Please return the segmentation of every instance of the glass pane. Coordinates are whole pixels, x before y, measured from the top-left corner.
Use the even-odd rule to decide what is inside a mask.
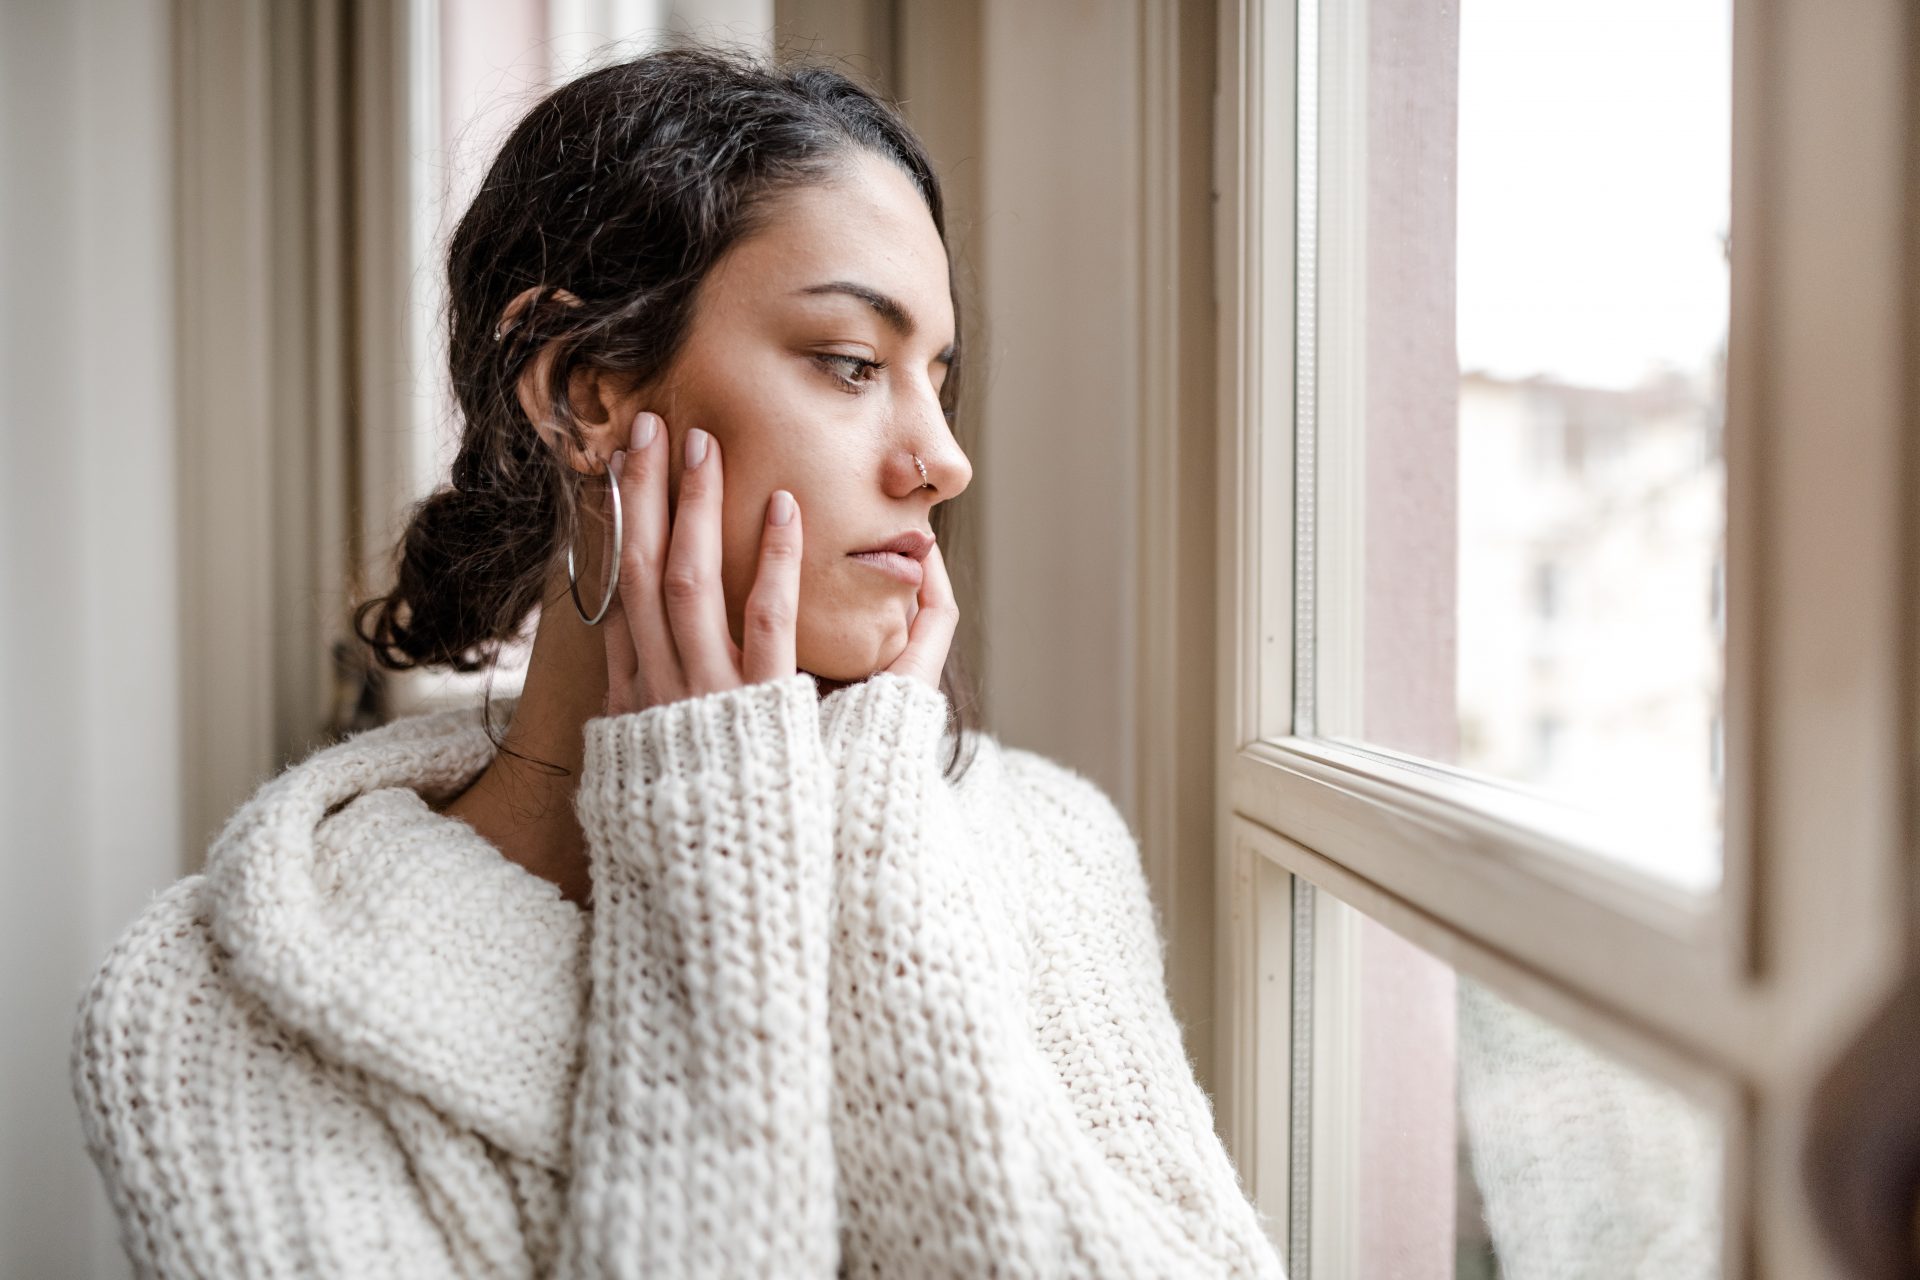
[[[1695,890],[1714,886],[1721,864],[1725,470],[1722,452],[1729,297],[1731,14],[1729,0],[1631,0],[1589,5],[1487,0],[1438,7],[1399,0],[1323,0],[1318,184],[1317,449],[1310,469],[1316,502],[1316,674],[1311,732],[1458,767],[1586,816],[1595,847],[1639,870]]]
[[[1311,1273],[1380,1280],[1404,1276],[1452,1276],[1459,1280],[1703,1280],[1720,1274],[1722,1133],[1714,1111],[1505,1000],[1325,893],[1316,893]]]

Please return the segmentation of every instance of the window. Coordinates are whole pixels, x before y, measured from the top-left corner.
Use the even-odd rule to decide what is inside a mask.
[[[1315,373],[1303,386],[1300,489],[1312,491],[1314,519],[1300,529],[1313,557],[1311,673],[1295,704],[1318,740],[1403,751],[1454,771],[1464,786],[1492,777],[1599,817],[1632,812],[1617,849],[1589,851],[1690,888],[1710,888],[1719,871],[1718,801],[1700,745],[1724,676],[1720,649],[1705,620],[1677,604],[1711,559],[1724,531],[1724,464],[1700,448],[1719,403],[1730,294],[1723,245],[1730,214],[1730,16],[1724,4],[1690,5],[1651,43],[1622,11],[1489,0],[1443,13],[1387,0],[1320,0],[1315,103],[1315,165],[1300,169],[1301,266],[1317,283],[1299,317],[1299,360]],[[1566,607],[1550,637],[1550,660],[1519,679],[1515,652],[1562,595],[1527,579],[1543,556],[1564,565]],[[1552,467],[1531,476],[1502,399],[1515,393],[1557,446]],[[1458,739],[1463,716],[1484,728],[1486,749],[1470,754]],[[1626,97],[1609,92],[1624,74],[1639,87]]]
[[[1827,1274],[1783,1127],[1812,1085],[1805,1064],[1842,1045],[1831,1002],[1860,1004],[1895,972],[1904,918],[1871,887],[1900,883],[1900,697],[1899,392],[1903,142],[1898,12],[1843,32],[1791,4],[1428,5],[1396,0],[1224,5],[1219,153],[1223,445],[1230,453],[1222,623],[1231,633],[1222,883],[1221,1118],[1258,1200],[1284,1222],[1293,1277]],[[1871,67],[1844,92],[1822,67]],[[1861,624],[1829,649],[1837,615]]]

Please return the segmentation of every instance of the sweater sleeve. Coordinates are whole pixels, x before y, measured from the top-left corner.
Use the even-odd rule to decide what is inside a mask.
[[[590,849],[593,888],[589,1011],[572,1122],[573,1165],[557,1270],[560,1277],[833,1277],[838,1262],[827,1006],[831,815],[813,677],[800,673],[589,722],[576,808]]]
[[[1029,798],[972,825],[936,758],[948,711],[945,695],[920,681],[883,673],[829,696],[821,714],[836,803],[833,1029],[843,1226],[853,1274],[981,1275],[990,1259],[1012,1274],[1282,1278],[1280,1258],[1214,1130],[1210,1104],[1194,1078],[1164,987],[1160,936],[1131,832],[1099,788],[1057,765],[1036,780]],[[1027,821],[1035,864],[1017,873],[980,833]]]

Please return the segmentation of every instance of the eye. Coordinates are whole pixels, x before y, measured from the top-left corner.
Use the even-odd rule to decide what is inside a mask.
[[[848,393],[857,394],[861,386],[873,380],[874,376],[886,367],[885,362],[870,360],[860,357],[841,354],[819,354],[814,357]]]

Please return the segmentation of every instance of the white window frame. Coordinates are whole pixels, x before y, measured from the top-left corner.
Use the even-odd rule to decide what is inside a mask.
[[[1535,812],[1395,756],[1295,736],[1296,680],[1310,658],[1294,648],[1301,521],[1293,486],[1301,396],[1299,311],[1313,296],[1295,287],[1295,160],[1311,163],[1320,134],[1294,108],[1301,69],[1294,4],[1225,0],[1220,4],[1216,286],[1220,312],[1220,675],[1217,1052],[1221,1125],[1261,1207],[1276,1215],[1317,1279],[1342,1274],[1338,1243],[1322,1240],[1341,1152],[1307,1148],[1338,1101],[1298,1087],[1315,1049],[1301,1008],[1313,986],[1311,931],[1289,932],[1319,890],[1345,901],[1486,986],[1684,1092],[1719,1115],[1725,1135],[1723,1274],[1823,1274],[1829,1269],[1800,1184],[1795,1119],[1825,1062],[1895,977],[1910,934],[1914,884],[1903,851],[1902,784],[1912,784],[1914,745],[1898,718],[1912,700],[1914,590],[1900,567],[1912,537],[1901,521],[1902,434],[1912,410],[1901,290],[1914,195],[1903,186],[1911,83],[1904,73],[1905,18],[1898,0],[1865,0],[1840,24],[1816,0],[1735,0],[1733,277],[1728,426],[1726,857],[1722,888],[1704,904],[1580,855],[1575,830],[1551,837]]]

